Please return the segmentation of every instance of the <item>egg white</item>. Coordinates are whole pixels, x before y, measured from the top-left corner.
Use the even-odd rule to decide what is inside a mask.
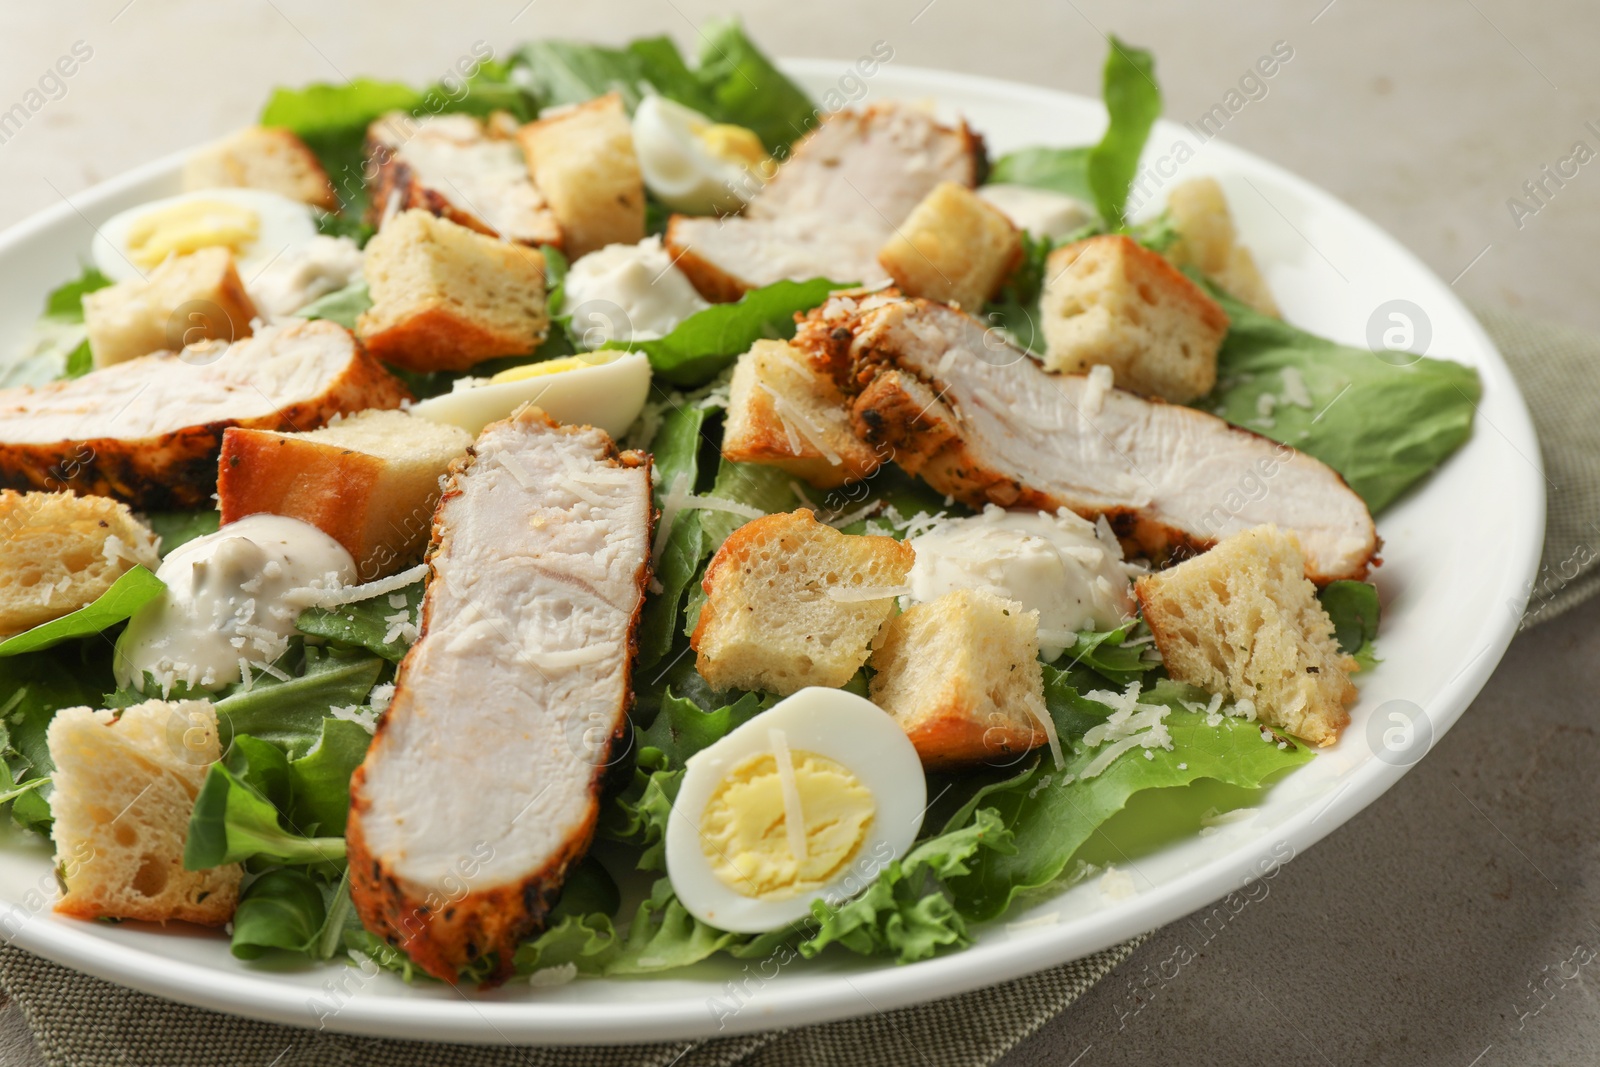
[[[97,268],[114,282],[142,276],[144,272],[135,263],[128,246],[128,233],[139,219],[148,213],[182,203],[201,201],[220,201],[235,204],[255,212],[258,219],[257,238],[236,257],[236,270],[247,286],[259,271],[282,253],[310,242],[318,233],[310,207],[305,204],[271,192],[244,188],[219,188],[195,191],[145,203],[118,213],[100,227],[92,243],[91,254]]]
[[[711,120],[693,109],[658,96],[647,96],[636,109],[632,125],[633,140],[644,182],[651,192],[669,208],[690,214],[704,215],[740,209],[744,202],[738,191],[742,168],[713,155],[693,132],[696,124],[709,125]]]
[[[766,932],[808,916],[812,901],[823,898],[839,903],[865,890],[887,864],[904,856],[915,840],[926,809],[926,782],[919,757],[909,738],[891,716],[865,698],[841,690],[813,687],[802,689],[690,758],[668,821],[665,839],[668,876],[679,899],[691,914],[716,928],[736,932]],[[877,810],[860,847],[838,876],[815,891],[780,900],[760,900],[740,894],[717,877],[703,851],[699,829],[704,810],[726,776],[750,758],[772,752],[769,730],[783,730],[790,752],[810,752],[829,758],[849,770],[871,793]]]
[[[645,353],[628,353],[606,362],[513,381],[468,386],[414,404],[408,409],[413,415],[460,427],[475,436],[490,423],[507,417],[525,403],[535,404],[558,422],[577,425],[594,425],[617,439],[627,432],[642,410],[650,392],[651,370]]]

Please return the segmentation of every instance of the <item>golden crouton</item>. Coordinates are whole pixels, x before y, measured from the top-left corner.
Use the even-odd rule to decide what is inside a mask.
[[[969,189],[949,181],[939,183],[913,210],[879,254],[879,262],[906,295],[954,304],[975,315],[998,290],[1023,256],[1020,234],[1006,215]]]
[[[518,133],[532,181],[548,201],[562,230],[564,251],[574,261],[589,252],[614,243],[635,244],[644,237],[645,196],[641,170],[633,144],[631,127],[619,93],[612,92],[524,126]]]
[[[1235,534],[1199,556],[1139,579],[1134,590],[1170,676],[1232,699],[1253,701],[1260,720],[1321,746],[1333,743],[1349,720],[1347,707],[1358,695],[1349,677],[1357,663],[1337,647],[1333,624],[1317,598],[1315,585],[1304,577],[1305,562],[1295,535],[1269,525]]]
[[[1250,251],[1238,243],[1237,234],[1229,208],[1219,183],[1214,178],[1204,177],[1183,182],[1170,191],[1166,207],[1179,238],[1166,253],[1177,265],[1194,267],[1225,291],[1262,314],[1279,317],[1279,309]]]
[[[440,479],[473,440],[465,430],[391,410],[366,410],[337,420],[324,428],[298,434],[231,427],[224,433],[218,487],[222,523],[230,523],[247,515],[264,512],[300,519],[323,530],[350,553],[364,582],[395,572],[420,560],[431,531],[433,511],[440,494]]]
[[[1042,726],[1046,712],[1037,635],[1038,613],[983,590],[950,591],[930,603],[916,605],[887,623],[872,655],[871,699],[901,723],[926,767],[941,768],[980,762],[1006,761],[1049,740]]]
[[[327,210],[337,210],[339,203],[325,170],[316,157],[299,137],[287,129],[253,126],[244,128],[195,152],[186,160],[182,179],[185,192],[211,188],[244,187],[265,190]]]
[[[1120,388],[1182,404],[1208,393],[1215,385],[1217,354],[1228,327],[1228,318],[1220,306],[1164,257],[1124,235],[1102,235],[1064,246],[1049,255],[1040,307],[1047,348],[1044,363],[1052,371],[1081,374],[1098,365],[1110,366]]]
[[[788,694],[811,685],[838,687],[847,683],[867,660],[873,638],[892,611],[915,556],[910,546],[888,537],[845,535],[815,520],[812,511],[805,509],[758,518],[733,533],[709,563],[703,585],[707,597],[691,640],[700,674],[716,689],[739,688]]]
[[[81,707],[58,710],[47,730],[48,749],[55,766],[51,804],[57,863],[66,884],[56,911],[84,919],[112,918],[164,922],[174,919],[218,927],[232,919],[243,872],[239,863],[197,872],[183,869],[183,857],[191,811],[210,765],[221,756],[216,713],[209,701],[150,701],[117,711]]]
[[[494,239],[420,209],[406,211],[389,222],[365,247],[363,269],[374,305],[359,317],[356,332],[371,353],[379,359],[417,371],[464,370],[491,357],[530,354],[542,341],[548,328],[543,255],[534,249]]]
[[[101,496],[78,496],[71,492],[21,492],[0,489],[0,637],[9,636],[60,617],[91,603],[133,566],[158,567],[157,541],[151,530],[134,517],[127,505]]]
[[[761,340],[739,359],[732,376],[721,454],[733,461],[767,464],[786,470],[821,488],[830,488],[872,475],[882,463],[879,455],[851,432],[849,406],[831,378],[812,365],[800,351],[783,341]]]
[[[214,339],[229,342],[250,336],[257,311],[238,275],[230,250],[213,246],[167,259],[143,278],[131,278],[84,295],[82,305],[94,365],[99,368],[165,350],[177,350],[197,342]]]

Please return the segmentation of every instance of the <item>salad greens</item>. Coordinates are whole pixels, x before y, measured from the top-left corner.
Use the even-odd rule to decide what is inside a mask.
[[[43,312],[20,347],[20,351],[0,369],[0,387],[43,384],[52,380],[79,377],[93,369],[93,362],[87,338],[82,301],[84,295],[112,284],[110,279],[93,267],[85,266],[78,277],[59,286],[47,295]]]
[[[159,596],[166,588],[164,583],[145,567],[136,564],[116,579],[110,587],[92,602],[66,615],[0,641],[0,658],[52,647],[72,639],[96,635],[114,625],[130,618],[140,607]]]
[[[220,525],[220,512],[214,509],[203,510],[152,512],[144,516],[146,523],[160,539],[160,552],[163,557],[182,545],[201,536],[216,532]]]
[[[326,639],[343,648],[359,647],[393,663],[398,663],[410,646],[405,633],[414,633],[426,584],[420,580],[393,593],[332,608],[308,608],[297,618],[296,627],[304,634]]]
[[[1117,230],[1125,227],[1124,209],[1145,143],[1162,107],[1162,97],[1154,78],[1154,59],[1148,51],[1128,46],[1113,35],[1109,38],[1110,48],[1103,75],[1103,96],[1110,120],[1102,140],[1089,153],[1086,160],[1087,181],[1094,194],[1095,205],[1107,226]]]

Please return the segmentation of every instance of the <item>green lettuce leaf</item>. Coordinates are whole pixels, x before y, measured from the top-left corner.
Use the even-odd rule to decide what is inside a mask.
[[[623,937],[619,939],[614,953],[605,960],[604,973],[609,976],[645,974],[671,970],[701,961],[720,951],[748,940],[748,936],[715,929],[691,915],[677,898],[668,879],[663,877],[656,881],[650,897],[639,905]]]
[[[412,643],[398,634],[392,641],[386,639],[395,625],[386,620],[404,610],[414,626],[418,622],[420,606],[425,590],[425,583],[420,580],[395,592],[330,608],[308,608],[297,617],[296,626],[302,633],[323,638],[347,648],[362,648],[391,662],[399,663]],[[391,605],[390,596],[403,596],[406,602],[401,608]]]
[[[320,319],[331,321],[350,330],[355,330],[358,317],[373,306],[368,285],[364,280],[324,295],[301,308],[295,315],[309,320]]]
[[[1136,620],[1109,631],[1082,631],[1075,635],[1074,643],[1065,649],[1054,665],[1063,670],[1079,667],[1093,672],[1117,687],[1140,680],[1148,673],[1161,667],[1159,658],[1145,654],[1153,651],[1153,646],[1147,639],[1131,646],[1126,642],[1148,636],[1148,627]]]
[[[210,766],[190,817],[184,855],[185,870],[202,870],[258,857],[290,865],[317,865],[324,868],[344,862],[345,844],[343,837],[308,837],[282,827],[278,809],[263,793],[219,761]]]
[[[661,752],[672,766],[683,766],[690,757],[724,737],[730,732],[776,703],[776,697],[754,693],[745,693],[732,702],[710,710],[703,709],[697,702],[676,696],[669,687],[661,703],[658,713],[648,728],[639,733],[640,742]]]
[[[1145,143],[1162,107],[1161,92],[1155,81],[1154,60],[1149,52],[1127,44],[1113,35],[1109,39],[1110,48],[1103,72],[1103,97],[1110,121],[1100,143],[1089,152],[1086,164],[1088,183],[1093,191],[1096,207],[1107,226],[1118,229],[1125,225],[1124,209]]]
[[[309,955],[317,943],[328,914],[322,889],[310,875],[297,868],[278,868],[258,877],[247,886],[239,901],[233,920],[231,951],[235,957],[248,960],[258,959],[271,948]]]
[[[55,771],[45,733],[54,714],[63,707],[100,706],[100,696],[113,683],[108,650],[97,642],[78,642],[0,660],[0,761],[6,766],[6,792],[30,781],[49,778]],[[51,820],[49,801],[50,787],[46,782],[14,797],[11,807],[12,819],[21,827],[47,835]]]
[[[616,952],[617,934],[611,918],[603,913],[581,915],[567,915],[552,923],[537,937],[520,945],[514,955],[514,969],[517,974],[527,975],[546,968],[573,965],[580,975],[595,977],[603,975],[607,963]]]
[[[988,182],[1024,185],[1049,190],[1092,204],[1097,200],[1089,181],[1088,162],[1093,146],[1079,146],[1067,148],[1031,147],[1008,153],[994,162],[988,176]]]
[[[47,295],[44,311],[0,369],[0,387],[43,384],[55,379],[80,377],[94,368],[87,338],[81,302],[83,295],[111,284],[110,280],[93,267],[85,267],[79,277],[62,284]]]
[[[1463,444],[1469,438],[1482,384],[1473,367],[1424,357],[1407,366],[1396,366],[1370,351],[1336,344],[1275,318],[1261,315],[1213,287],[1212,294],[1223,306],[1232,321],[1219,355],[1217,390],[1199,405],[1230,421],[1316,457],[1340,473],[1376,515]],[[1283,402],[1286,373],[1300,380],[1311,402],[1309,408]],[[1262,424],[1260,398],[1270,394],[1276,400],[1270,425]]]
[[[737,302],[713,305],[688,317],[663,338],[648,341],[608,342],[603,348],[645,352],[656,375],[678,386],[701,385],[733,362],[759,339],[790,339],[795,332],[794,315],[822,304],[831,291],[851,285],[819,278],[801,282],[782,281],[750,291]]]
[[[1355,657],[1362,670],[1370,669],[1376,665],[1375,642],[1379,626],[1381,608],[1377,588],[1369,583],[1349,580],[1341,580],[1330,583],[1319,592],[1319,598],[1324,609],[1334,623],[1336,640],[1343,651]]]
[[[711,97],[709,115],[719,121],[747,127],[755,132],[771,152],[779,152],[808,131],[816,123],[818,113],[815,105],[796,84],[785,76],[751,41],[736,18],[710,20],[701,30],[702,43],[696,77]]]
[[[292,758],[304,757],[322,736],[323,719],[331,717],[331,708],[363,705],[384,669],[384,661],[363,652],[305,648],[303,669],[285,682],[263,674],[255,677],[249,689],[239,687],[214,701],[223,735],[249,734],[278,746]]]
[[[92,602],[64,616],[38,626],[0,642],[0,658],[52,647],[66,640],[94,635],[128,619],[142,606],[159,596],[165,590],[165,584],[145,567],[137,565],[124,573],[102,594]]]
[[[144,517],[147,524],[160,539],[160,552],[163,557],[171,553],[174,549],[199,537],[217,532],[220,525],[220,512],[214,509],[184,511],[164,511],[147,513]]]
[[[1043,355],[1045,344],[1039,310],[1039,301],[1046,275],[1046,261],[1054,246],[1049,238],[1039,238],[1025,231],[1021,235],[1024,255],[1020,264],[1012,273],[999,293],[986,307],[985,318],[991,325],[1000,326],[1013,344],[1036,355]]]
[[[691,510],[676,514],[653,573],[662,590],[647,598],[639,628],[638,671],[645,672],[663,659],[673,644],[684,593],[704,558],[700,512]],[[705,423],[712,413],[706,406],[692,402],[672,402],[649,446],[659,475],[655,498],[659,509],[664,494],[680,480],[693,492],[699,477],[699,454],[704,443]]]
[[[640,851],[635,869],[647,871],[665,871],[664,839],[667,823],[683,774],[682,769],[671,769],[665,756],[659,749],[644,747],[638,752],[632,780],[622,792],[610,799],[600,813],[597,833],[604,838],[625,843]]]
[[[349,787],[351,775],[364,758],[372,736],[364,727],[351,721],[330,718],[323,720],[320,738],[307,755],[287,762],[289,798],[287,813],[289,824],[308,834],[339,836],[344,834],[349,807]]]

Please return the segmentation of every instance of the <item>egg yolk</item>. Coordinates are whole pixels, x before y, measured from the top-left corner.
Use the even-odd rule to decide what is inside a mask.
[[[814,753],[796,750],[790,754],[804,825],[805,856],[797,857],[790,845],[783,785],[775,754],[761,754],[746,760],[725,777],[706,805],[700,820],[701,846],[714,874],[725,885],[744,896],[766,900],[780,900],[817,890],[834,878],[859,850],[876,815],[873,795],[854,774],[837,762]]]
[[[610,362],[622,354],[620,350],[608,353],[592,353],[562,357],[506,369],[492,376],[489,382],[496,384],[517,381],[600,365]]]
[[[237,204],[215,200],[189,200],[154,210],[139,216],[128,229],[126,240],[129,257],[141,267],[155,267],[172,255],[186,254],[208,247],[227,247],[238,255],[258,238],[260,219],[255,211]]]
[[[750,129],[732,124],[710,124],[695,129],[695,135],[709,154],[721,161],[737,165],[745,164],[754,169],[759,168],[768,162],[768,155],[759,137]]]

